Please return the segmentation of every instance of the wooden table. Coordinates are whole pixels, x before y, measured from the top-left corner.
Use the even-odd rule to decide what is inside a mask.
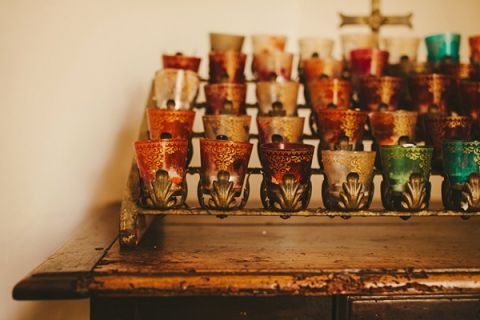
[[[295,218],[231,217],[222,220],[214,217],[171,216],[157,219],[137,249],[121,249],[117,240],[118,206],[98,216],[52,256],[16,285],[13,294],[16,299],[67,299],[90,298],[92,319],[457,319],[480,319],[480,218],[466,219],[442,217],[415,217],[407,221],[396,218],[353,218],[349,220],[324,218]]]

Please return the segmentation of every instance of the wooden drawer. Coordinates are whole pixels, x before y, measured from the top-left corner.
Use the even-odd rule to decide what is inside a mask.
[[[92,320],[151,320],[155,319],[170,320],[196,319],[201,320],[238,320],[315,320],[332,319],[332,298],[326,297],[322,298],[312,297],[185,297],[163,298],[102,298],[96,297],[91,300],[91,310]]]
[[[453,320],[466,319],[471,320],[480,319],[480,296],[425,296],[421,297],[401,296],[399,297],[348,297],[344,299],[344,303],[341,303],[338,309],[340,320],[387,320],[393,319],[398,320],[426,319],[445,320]]]

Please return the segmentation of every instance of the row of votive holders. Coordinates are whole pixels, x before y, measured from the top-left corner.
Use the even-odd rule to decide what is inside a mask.
[[[388,66],[389,56],[393,65],[402,65],[406,61],[410,63],[410,68],[418,69],[420,64],[416,64],[417,58],[417,53],[420,42],[420,38],[413,38],[395,37],[383,39],[383,50],[377,49],[378,44],[376,38],[372,34],[356,35],[344,34],[342,38],[343,60],[334,60],[333,55],[334,42],[332,39],[316,37],[303,38],[299,40],[300,62],[300,67],[303,67],[303,61],[313,58],[317,58],[322,61],[325,73],[331,76],[344,68],[343,63],[350,64],[350,68],[353,74],[363,73],[381,75],[384,68]],[[253,35],[252,40],[252,46],[253,58],[252,69],[257,80],[270,80],[273,76],[282,79],[290,79],[293,62],[293,54],[286,52],[287,37],[280,35]],[[246,55],[241,52],[243,47],[244,37],[238,35],[210,33],[210,46],[211,50],[209,55],[210,81],[219,82],[222,73],[216,74],[216,70],[224,70],[243,69],[235,78],[232,74],[228,74],[229,82],[236,82],[243,81],[243,70],[245,66]],[[446,62],[451,65],[459,65],[460,39],[461,35],[453,33],[431,35],[425,38],[428,53],[427,58],[430,64],[436,64]],[[177,55],[163,55],[163,63],[165,68],[175,68],[186,69],[197,72],[201,61],[200,57]],[[480,60],[480,35],[469,37],[471,64],[478,64]]]
[[[373,137],[374,142],[373,149],[377,150],[377,146],[397,144],[401,141],[411,143],[415,143],[424,139],[417,139],[418,123],[425,133],[424,137],[428,145],[434,147],[433,164],[434,169],[441,170],[442,164],[442,142],[446,140],[470,140],[474,137],[472,128],[474,123],[471,117],[455,115],[444,115],[440,113],[430,113],[419,119],[417,112],[400,110],[392,111],[385,109],[374,112],[368,112],[352,109],[342,109],[331,105],[330,107],[312,111],[309,123],[314,137],[319,137],[319,150],[332,149],[338,144],[341,138],[345,138],[353,150],[360,151],[364,150],[363,142],[365,129],[367,126]],[[259,145],[272,142],[295,143],[303,143],[305,118],[293,115],[288,115],[281,102],[273,102],[267,114],[260,112],[256,118]],[[174,110],[154,108],[146,108],[146,114],[150,139],[159,139],[163,137],[191,140],[196,112],[191,110]],[[215,139],[220,136],[235,142],[249,142],[251,117],[247,115],[223,114],[208,114],[203,116],[204,138]],[[190,146],[188,159],[192,158],[192,150]],[[225,106],[223,112],[230,110],[231,106]],[[378,158],[376,166],[381,166]]]
[[[364,111],[378,111],[383,105],[391,111],[403,107],[425,114],[434,105],[439,112],[445,113],[452,111],[470,116],[476,120],[480,111],[480,81],[463,80],[457,82],[454,78],[440,74],[420,74],[410,77],[407,86],[405,81],[398,77],[386,76],[375,77],[373,76],[361,77],[355,94],[350,80],[331,78],[323,78],[313,71],[311,79],[308,72],[304,72],[305,82],[304,90],[306,101],[315,109],[325,109],[329,103],[333,103],[341,108],[348,108],[354,105]],[[190,71],[170,69],[164,69],[157,72],[155,79],[155,96],[157,108],[165,108],[169,101],[172,109],[183,110],[194,108],[200,85],[198,75]],[[280,82],[266,81],[258,81],[255,86],[255,93],[261,113],[268,113],[272,103],[276,101],[282,102],[288,115],[295,115],[297,111],[297,105],[300,83],[296,81],[284,81]],[[223,110],[225,101],[230,101],[233,114],[245,114],[247,91],[247,85],[240,83],[212,83],[204,86],[208,114],[218,114]]]
[[[218,139],[200,139],[201,164],[198,191],[198,200],[202,208],[213,210],[228,210],[241,209],[246,205],[250,189],[247,176],[249,159],[253,148],[252,143],[228,141],[219,135]],[[264,209],[285,212],[301,211],[308,207],[312,191],[310,178],[314,146],[300,143],[266,143],[259,147],[263,178],[260,191]],[[186,197],[186,184],[188,141],[184,139],[139,140],[135,143],[136,159],[139,171],[142,190],[138,205],[145,208],[163,210],[183,207]],[[420,211],[428,208],[430,196],[430,185],[429,180],[433,150],[431,147],[403,144],[379,147],[383,177],[381,188],[382,205],[388,210],[409,211]],[[325,208],[329,210],[352,211],[368,209],[373,197],[373,182],[376,151],[350,151],[347,141],[340,141],[335,150],[321,150],[321,162],[324,174],[322,197]],[[443,144],[444,164],[444,180],[442,186],[442,197],[444,205],[447,209],[461,211],[480,211],[480,141],[448,141]]]

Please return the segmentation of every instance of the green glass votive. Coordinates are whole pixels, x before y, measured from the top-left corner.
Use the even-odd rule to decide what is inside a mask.
[[[381,193],[383,206],[388,210],[411,211],[420,211],[428,208],[430,196],[430,184],[429,179],[433,152],[433,148],[424,146],[418,146],[411,144],[406,144],[402,145],[380,146],[380,152],[383,171],[383,180],[381,186]]]
[[[463,211],[476,211],[480,210],[480,141],[473,141],[451,140],[443,143],[443,156],[444,180],[442,183],[442,200],[445,207],[450,210]]]
[[[453,63],[458,63],[459,59],[459,52],[461,40],[460,34],[454,33],[444,33],[440,34],[436,34],[425,37],[425,41],[428,53],[428,61],[431,62],[436,63],[440,62],[446,58],[451,59]]]

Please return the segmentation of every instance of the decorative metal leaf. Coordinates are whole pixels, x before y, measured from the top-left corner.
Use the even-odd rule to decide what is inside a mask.
[[[236,207],[235,193],[233,186],[233,182],[229,181],[230,177],[229,172],[223,170],[218,172],[217,176],[217,180],[213,182],[213,187],[210,193],[210,198],[208,202],[208,207],[212,209],[221,209],[225,210],[232,209]]]
[[[144,184],[144,188],[143,201],[144,206],[152,208],[165,209],[173,208],[177,203],[175,192],[172,187],[173,185],[169,179],[169,175],[167,171],[163,170],[158,170],[156,173],[155,178],[149,183]]]
[[[414,210],[414,211],[426,209],[427,205],[426,200],[426,190],[425,183],[421,175],[417,173],[413,173],[410,177],[408,183],[407,181],[406,190],[402,193],[401,206],[404,210]]]
[[[461,199],[460,206],[464,211],[476,211],[480,210],[480,173],[472,173],[469,177],[468,181],[466,182],[463,190]]]
[[[360,210],[365,208],[369,199],[365,196],[364,189],[364,185],[359,182],[359,174],[352,172],[347,175],[346,183],[345,181],[342,185],[342,190],[339,195],[338,204],[339,208],[345,210]]]
[[[294,211],[302,209],[302,198],[304,194],[305,188],[301,184],[297,183],[295,177],[291,174],[285,174],[282,179],[282,183],[277,186],[273,187],[270,196],[273,207],[278,210],[287,211]]]

